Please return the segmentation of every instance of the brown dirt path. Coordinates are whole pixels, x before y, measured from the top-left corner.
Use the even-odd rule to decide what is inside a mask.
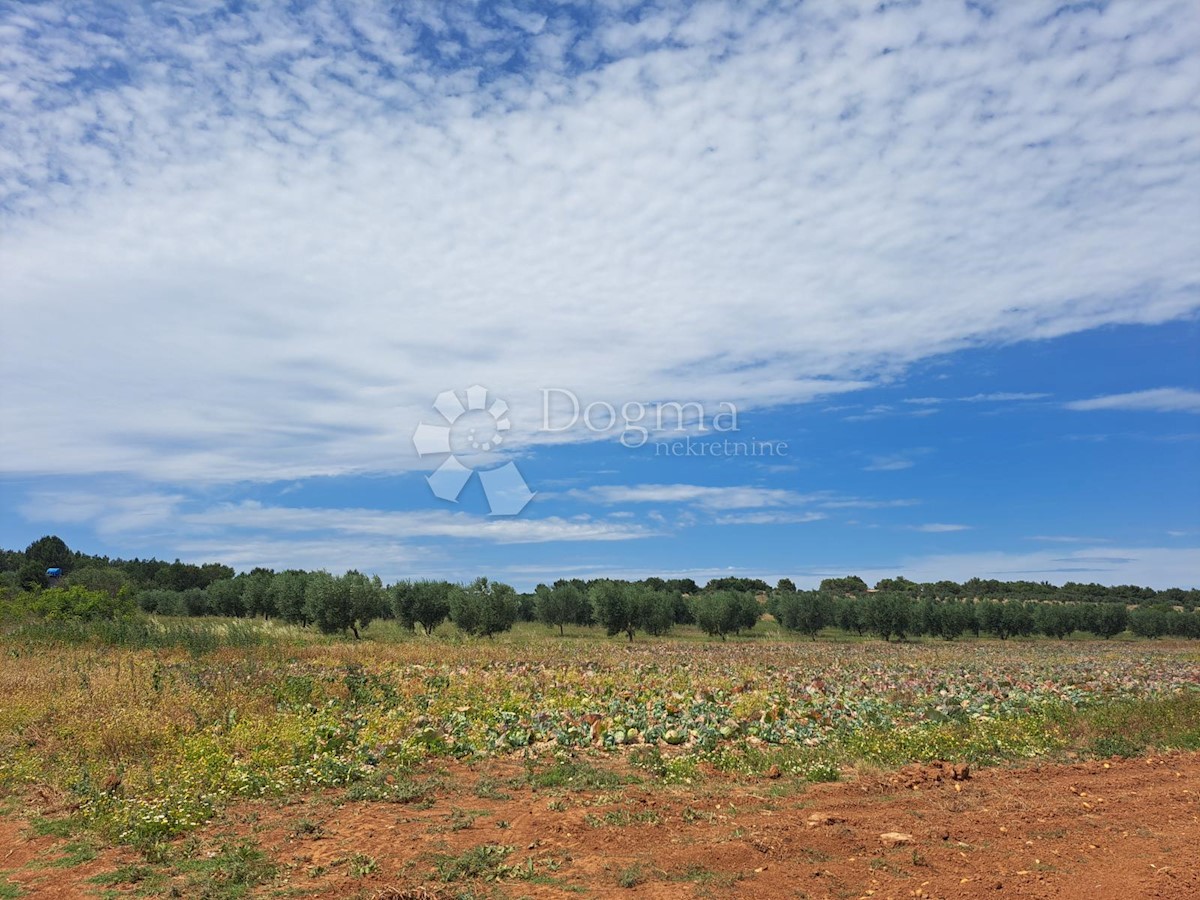
[[[334,794],[309,796],[289,805],[242,803],[202,835],[210,843],[228,835],[252,836],[279,865],[279,876],[258,894],[390,900],[453,897],[473,887],[477,896],[525,897],[772,898],[1052,898],[1189,900],[1200,896],[1200,753],[1175,753],[1150,757],[984,770],[958,781],[945,769],[915,767],[831,785],[796,785],[785,780],[735,781],[713,774],[694,786],[636,786],[585,791],[533,790],[520,783],[521,766],[503,762],[445,767],[432,806],[375,802],[346,803]],[[87,877],[130,860],[128,852],[111,850],[81,867],[48,871],[37,864],[55,852],[55,838],[27,838],[18,820],[0,817],[0,872],[30,897],[60,898],[98,896]],[[509,877],[493,882],[440,881],[433,872],[438,856],[460,854],[488,843],[512,847],[507,864],[534,863],[534,880]],[[879,838],[888,831],[912,838],[890,849]],[[474,788],[482,776],[509,798]]]

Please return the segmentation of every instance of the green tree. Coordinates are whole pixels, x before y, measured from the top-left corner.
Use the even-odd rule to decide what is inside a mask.
[[[51,535],[41,537],[30,544],[23,553],[27,561],[36,565],[43,573],[48,568],[61,568],[65,574],[70,570],[73,560],[73,555],[65,542],[57,536]]]
[[[594,618],[605,630],[607,635],[612,636],[624,632],[631,642],[638,626],[637,611],[628,584],[610,580],[601,580],[592,584],[589,590],[589,598],[592,604]]]
[[[212,612],[216,615],[231,617],[242,617],[245,612],[242,595],[244,584],[233,577],[212,582],[206,589],[209,600],[209,606]]]
[[[864,602],[854,597],[846,596],[841,596],[836,599],[836,605],[834,611],[834,620],[837,626],[847,633],[854,633],[862,637],[866,630],[866,624],[863,610]]]
[[[449,582],[424,580],[413,582],[400,582],[389,588],[394,616],[407,628],[414,629],[419,625],[426,635],[431,635],[436,628],[450,616],[450,600],[457,587]]]
[[[776,592],[781,593],[795,593],[797,589],[795,583],[789,578],[780,578],[777,584]]]
[[[973,628],[973,608],[971,604],[953,600],[935,601],[932,621],[926,614],[925,632],[948,640],[953,640]]]
[[[72,570],[65,580],[66,585],[76,585],[91,590],[104,592],[115,598],[122,590],[130,586],[130,578],[118,568],[97,566],[86,566]]]
[[[470,635],[491,637],[495,634],[510,630],[517,618],[517,593],[510,585],[490,581],[485,577],[480,577],[464,588],[456,588],[450,595],[450,618],[459,629]]]
[[[977,606],[977,611],[980,628],[984,632],[995,636],[1006,641],[1011,634],[1009,630],[1009,621],[1004,612],[1004,604],[992,599],[986,599],[979,602]]]
[[[172,616],[185,616],[188,612],[182,593],[158,588],[151,588],[138,593],[136,597],[138,606],[145,612],[157,615]]]
[[[880,591],[867,596],[864,607],[864,620],[867,629],[888,642],[893,636],[903,641],[912,628],[913,615],[911,599],[903,593],[890,591]]]
[[[338,578],[322,571],[310,574],[305,587],[305,607],[307,616],[325,634],[350,631],[356,639],[360,639],[360,630],[376,618],[386,614],[387,608],[383,587],[377,576],[371,578],[353,570]]]
[[[737,634],[743,626],[744,612],[743,595],[733,591],[719,591],[706,591],[695,597],[693,603],[693,610],[696,623],[705,634],[726,640],[728,634]]]
[[[771,587],[762,579],[728,576],[709,580],[705,586],[703,591],[727,590],[736,592],[769,593]]]
[[[306,609],[306,585],[309,578],[309,574],[298,570],[286,570],[273,576],[268,589],[269,598],[272,606],[281,619],[290,624],[307,625],[312,621]]]
[[[1167,605],[1156,604],[1136,607],[1129,615],[1129,626],[1135,635],[1153,639],[1161,637],[1169,632],[1169,615],[1172,610]]]
[[[1035,630],[1047,636],[1062,640],[1076,630],[1078,622],[1077,610],[1073,604],[1041,602],[1036,604],[1033,614]]]
[[[238,576],[237,581],[242,585],[242,602],[245,615],[269,618],[278,614],[273,603],[270,588],[274,573],[270,569],[256,568],[250,572]]]
[[[575,581],[559,580],[551,587],[540,583],[535,590],[535,604],[537,619],[547,625],[559,628],[560,636],[564,634],[565,624],[579,623],[582,618],[585,622],[590,618],[590,605],[584,592]]]
[[[211,611],[208,594],[202,589],[198,587],[192,587],[185,590],[176,592],[181,598],[188,616],[201,616],[210,615]]]
[[[1089,630],[1106,640],[1125,631],[1129,622],[1129,614],[1125,605],[1121,603],[1105,603],[1096,605],[1096,612],[1090,621]]]
[[[818,591],[778,592],[772,597],[773,605],[772,614],[783,628],[804,634],[815,640],[817,635],[832,619],[832,599]]]
[[[890,592],[901,593],[911,595],[917,595],[919,586],[916,583],[902,576],[896,576],[898,577],[881,579],[875,586],[876,591],[881,592]]]
[[[653,636],[660,636],[669,632],[675,621],[675,606],[674,597],[668,592],[651,588],[644,585],[630,585],[629,589],[634,616],[638,627]]]
[[[850,575],[842,578],[826,578],[821,581],[818,591],[840,597],[848,595],[859,596],[867,593],[868,587],[867,583],[859,576]]]

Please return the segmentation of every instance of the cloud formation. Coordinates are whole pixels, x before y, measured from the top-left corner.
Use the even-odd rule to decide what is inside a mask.
[[[1200,413],[1200,391],[1180,388],[1162,388],[1101,396],[1084,400],[1072,401],[1065,404],[1066,408],[1078,411],[1113,410],[1136,411]]]
[[[172,485],[410,470],[419,464],[407,439],[438,391],[481,382],[511,402],[514,453],[537,443],[538,389],[555,384],[603,400],[735,401],[747,407],[806,402],[891,377],[916,360],[979,343],[1051,337],[1110,323],[1162,322],[1197,310],[1200,258],[1194,253],[1200,25],[1189,2],[1146,2],[1046,9],[1030,4],[694,4],[514,7],[402,4],[390,10],[340,2],[230,9],[210,4],[15,3],[0,11],[0,285],[7,317],[0,344],[1,413],[7,424],[2,465],[8,473],[129,473]]]

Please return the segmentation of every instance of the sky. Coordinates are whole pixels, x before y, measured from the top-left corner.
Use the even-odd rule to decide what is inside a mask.
[[[524,589],[560,577],[788,577],[807,587],[828,576],[1019,579],[1200,587],[1200,16],[1189,0],[1111,3],[853,2],[176,3],[0,3],[0,546],[17,549],[50,532],[85,552],[285,568],[361,569],[387,579],[496,577]]]

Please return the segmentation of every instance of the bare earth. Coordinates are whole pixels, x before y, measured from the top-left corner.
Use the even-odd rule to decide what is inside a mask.
[[[336,793],[316,795],[291,803],[241,803],[200,835],[205,848],[233,837],[252,836],[279,866],[277,878],[253,894],[394,900],[452,897],[473,887],[479,896],[909,898],[1085,898],[1091,900],[1200,897],[1200,753],[1173,753],[1150,757],[962,773],[947,766],[908,767],[897,773],[866,774],[839,784],[803,785],[780,778],[749,782],[706,773],[699,786],[637,786],[585,791],[535,790],[520,784],[521,764],[511,762],[440,766],[433,805],[343,801]],[[33,836],[16,812],[0,820],[0,872],[30,898],[96,897],[101,889],[89,878],[139,860],[128,850],[104,849],[96,859],[71,867],[48,867],[69,841]],[[488,843],[513,848],[503,862],[518,867],[532,859],[536,879],[503,876],[495,882],[441,881],[433,870],[437,859]],[[908,836],[889,848],[880,835],[893,832]],[[481,776],[497,789],[476,791]],[[29,814],[38,812],[38,798],[30,798]],[[374,871],[361,873],[369,857]]]

